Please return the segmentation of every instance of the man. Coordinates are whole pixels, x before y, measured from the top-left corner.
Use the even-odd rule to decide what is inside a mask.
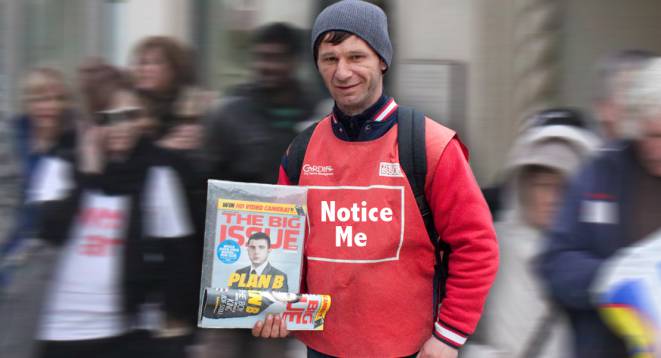
[[[632,78],[632,84],[622,96],[626,98],[627,120],[618,122],[618,136],[631,139],[611,143],[584,167],[570,185],[563,205],[548,235],[547,250],[541,261],[541,272],[553,297],[568,313],[574,333],[575,357],[628,357],[624,342],[616,337],[603,323],[593,303],[591,287],[611,257],[632,244],[640,242],[661,227],[661,203],[658,199],[661,194],[661,114],[661,58],[652,60]]]
[[[653,52],[644,50],[631,49],[613,52],[607,55],[598,63],[597,67],[593,103],[594,110],[603,136],[605,140],[615,140],[619,138],[617,127],[618,121],[622,120],[625,115],[625,109],[623,105],[625,100],[623,94],[627,92],[630,86],[635,73],[645,66],[648,62],[656,56]]]
[[[425,119],[427,171],[425,195],[433,214],[434,225],[442,240],[450,246],[449,265],[445,298],[438,312],[433,305],[434,250],[408,182],[398,163],[397,134],[398,112],[395,100],[383,94],[383,77],[391,64],[392,52],[385,13],[376,6],[363,1],[347,0],[332,4],[319,14],[312,29],[312,46],[318,69],[335,102],[333,112],[316,126],[307,147],[298,184],[309,186],[308,205],[311,230],[306,243],[304,285],[309,293],[331,294],[333,303],[323,332],[301,332],[296,336],[308,346],[308,355],[312,357],[339,356],[409,356],[419,353],[423,357],[454,358],[478,322],[486,296],[497,269],[497,245],[489,211],[468,165],[465,151],[454,132],[429,119]],[[287,335],[285,323],[278,317],[268,317],[253,328],[253,335],[264,337],[274,337]],[[286,173],[288,155],[284,156],[279,179],[280,184],[289,184],[297,173]]]
[[[259,280],[263,276],[268,276],[269,287],[265,288],[249,288],[252,289],[264,289],[268,290],[288,292],[287,274],[273,267],[268,260],[270,252],[272,252],[270,238],[266,233],[258,232],[249,237],[247,244],[247,250],[251,265],[247,266],[236,271],[235,274],[241,275],[245,275],[246,279],[238,281],[235,280],[230,288],[239,288],[239,281],[247,282],[249,275],[257,275]]]
[[[219,107],[208,115],[204,150],[206,154],[211,178],[274,184],[277,180],[277,170],[282,152],[299,131],[300,125],[308,120],[315,114],[317,101],[311,93],[296,77],[301,49],[301,45],[297,29],[285,23],[272,23],[257,29],[253,37],[252,53],[252,81],[229,90],[228,97]]]

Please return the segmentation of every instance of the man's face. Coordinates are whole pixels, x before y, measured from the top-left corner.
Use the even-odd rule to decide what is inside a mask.
[[[319,46],[317,61],[318,68],[325,84],[340,110],[349,115],[359,114],[376,102],[382,93],[383,72],[386,68],[385,64],[366,42],[353,34],[337,45],[322,41]]]
[[[254,266],[258,266],[266,262],[271,251],[268,244],[266,239],[254,239],[249,241],[248,246],[248,253],[250,260]]]
[[[261,44],[256,44],[253,49],[253,69],[258,83],[265,88],[274,89],[280,88],[289,84],[294,76],[297,62],[288,51],[287,47],[283,44],[273,43],[263,43]]]
[[[661,177],[661,113],[654,118],[646,120],[641,124],[642,126],[643,137],[638,141],[639,157],[642,165],[652,176]]]

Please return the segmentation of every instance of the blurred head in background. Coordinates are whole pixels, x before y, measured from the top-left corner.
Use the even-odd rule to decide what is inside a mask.
[[[136,143],[143,134],[145,130],[144,122],[149,120],[146,112],[140,98],[134,89],[128,86],[123,86],[113,93],[110,98],[108,109],[96,113],[95,124],[102,128],[101,145],[103,150],[108,156],[110,160],[117,160],[125,158],[129,156]]]
[[[656,56],[653,52],[642,50],[623,50],[606,55],[597,65],[595,88],[594,89],[594,108],[604,137],[609,140],[619,138],[618,121],[622,120],[626,116],[624,103],[626,93],[631,86],[636,73],[647,64],[650,60]]]
[[[545,123],[526,129],[516,140],[509,154],[506,170],[509,180],[508,202],[506,203],[509,217],[535,229],[544,230],[548,228],[559,207],[567,181],[598,146],[600,142],[596,136],[582,126],[584,121],[580,112],[574,109],[557,108],[543,111],[534,116]]]
[[[120,88],[128,85],[129,81],[128,75],[119,69],[107,63],[102,58],[91,57],[84,60],[78,70],[78,80],[81,93],[87,110],[92,113],[109,108],[111,104],[110,103],[114,93]]]
[[[288,85],[295,79],[299,58],[301,51],[301,41],[299,30],[289,24],[283,23],[273,23],[262,26],[255,31],[252,41],[252,66],[256,82],[262,87],[266,89],[278,89]]]
[[[57,70],[49,68],[35,68],[27,74],[23,82],[23,99],[25,110],[29,117],[31,126],[37,135],[52,136],[56,136],[59,132],[63,124],[63,119],[65,112],[71,107],[71,95],[66,83],[65,79],[62,73]]]
[[[621,124],[621,136],[632,139],[636,142],[638,158],[642,166],[653,176],[661,177],[661,58],[657,57],[647,63],[645,67],[638,72],[632,81],[632,85],[627,93],[627,120]]]
[[[154,36],[143,39],[132,51],[131,70],[135,86],[138,91],[154,94],[164,94],[175,93],[183,87],[193,85],[195,81],[195,73],[191,50],[174,38],[163,36]]]
[[[209,99],[194,87],[196,79],[192,50],[182,43],[172,37],[160,36],[146,37],[137,44],[132,53],[131,64],[131,75],[133,84],[154,124],[150,133],[153,138],[162,140],[159,145],[173,149],[184,150],[198,148],[200,128],[191,128],[191,126],[198,126],[197,121],[209,105]]]

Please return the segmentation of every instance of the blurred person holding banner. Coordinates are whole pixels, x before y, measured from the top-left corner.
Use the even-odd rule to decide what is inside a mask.
[[[344,0],[329,6],[317,16],[312,29],[311,43],[318,70],[336,104],[331,113],[294,139],[282,160],[279,184],[308,185],[308,210],[311,229],[306,241],[304,285],[307,293],[329,294],[333,302],[322,332],[300,332],[295,335],[308,347],[308,357],[349,356],[408,356],[454,358],[476,327],[488,292],[497,270],[498,250],[489,210],[468,165],[467,151],[453,131],[409,108],[399,107],[395,100],[384,93],[383,80],[392,63],[393,52],[388,31],[386,14],[377,6],[364,1]],[[284,321],[276,315],[253,327],[253,335],[263,337],[280,337],[288,334]]]
[[[611,143],[584,167],[570,185],[563,205],[548,233],[547,248],[541,259],[540,270],[550,293],[560,306],[567,311],[573,329],[575,357],[623,357],[629,354],[634,357],[649,356],[653,351],[649,340],[641,334],[638,323],[644,322],[647,328],[659,328],[656,316],[648,314],[659,309],[659,301],[649,299],[649,286],[640,284],[640,275],[648,261],[639,260],[637,268],[635,259],[628,261],[635,270],[616,270],[619,282],[605,274],[633,245],[644,244],[645,240],[661,228],[661,153],[661,59],[657,57],[650,61],[632,76],[632,84],[623,94],[627,118],[617,122],[618,135],[624,139]],[[635,314],[627,333],[608,312],[608,305],[629,306]],[[618,336],[605,323],[613,324],[622,335]],[[600,315],[598,307],[606,308],[607,315]],[[653,283],[654,290],[658,290],[658,282]],[[594,296],[591,288],[595,288],[598,294]],[[628,346],[623,338],[627,336]]]
[[[119,76],[104,108],[97,108],[92,117],[82,126],[76,158],[56,156],[44,162],[43,175],[48,178],[36,199],[43,213],[40,223],[40,237],[58,247],[60,252],[51,283],[47,288],[37,335],[40,345],[40,357],[140,357],[156,355],[163,357],[183,357],[187,339],[192,333],[196,297],[194,228],[191,224],[189,202],[184,191],[190,171],[185,160],[155,146],[142,134],[143,123],[146,119],[146,112],[136,93]]]

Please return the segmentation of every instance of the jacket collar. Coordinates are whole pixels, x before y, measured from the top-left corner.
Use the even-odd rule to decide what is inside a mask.
[[[374,104],[361,113],[353,116],[348,115],[344,113],[335,105],[331,116],[333,131],[338,138],[349,141],[363,141],[375,139],[384,134],[396,121],[396,116],[398,105],[392,97],[382,95]]]

